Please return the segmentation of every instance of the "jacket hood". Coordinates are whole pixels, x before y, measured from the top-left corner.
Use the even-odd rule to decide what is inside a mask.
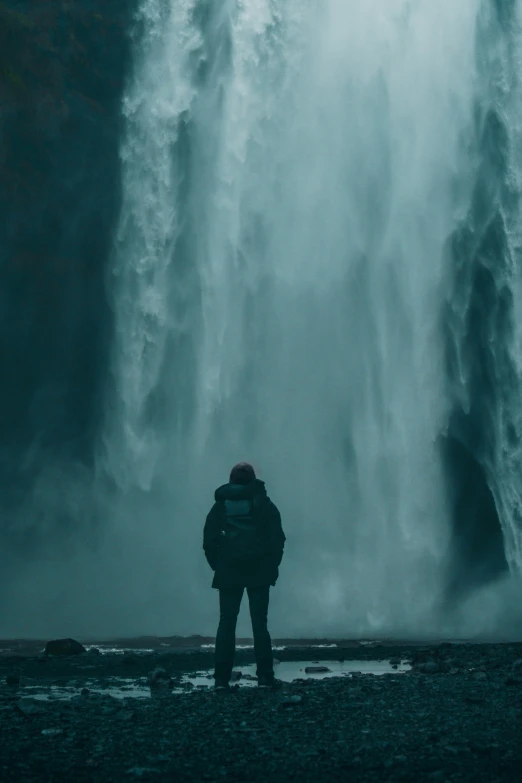
[[[228,483],[223,485],[216,489],[214,497],[216,501],[235,500],[239,500],[250,499],[256,496],[267,496],[265,482],[259,479],[257,479],[247,484],[240,484]]]

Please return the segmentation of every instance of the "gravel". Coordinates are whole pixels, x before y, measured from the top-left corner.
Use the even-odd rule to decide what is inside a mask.
[[[35,656],[0,658],[0,781],[48,781],[170,781],[177,783],[204,781],[292,781],[320,783],[332,781],[387,781],[483,783],[518,783],[522,778],[522,644],[406,646],[400,648],[372,647],[374,659],[408,659],[414,664],[411,672],[377,676],[367,674],[295,681],[276,692],[233,686],[230,692],[220,693],[194,687],[176,695],[166,688],[152,688],[152,698],[119,698],[80,689],[87,678],[103,682],[108,676],[145,677],[160,668],[176,681],[183,674],[212,664],[212,653],[176,653],[135,656],[132,664],[117,655],[84,655],[43,663]],[[73,684],[79,693],[67,701],[41,701],[23,695],[29,685]],[[361,648],[350,651],[320,650],[323,659],[361,658]],[[314,659],[318,651],[304,648],[298,652],[301,660]],[[5,683],[8,676],[21,678],[18,689]],[[287,650],[277,654],[283,660]]]

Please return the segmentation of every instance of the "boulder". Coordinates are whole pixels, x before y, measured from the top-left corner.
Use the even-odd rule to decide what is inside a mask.
[[[79,642],[71,638],[66,638],[64,639],[57,639],[46,642],[44,653],[47,655],[58,656],[69,656],[82,654],[86,652],[86,648]]]

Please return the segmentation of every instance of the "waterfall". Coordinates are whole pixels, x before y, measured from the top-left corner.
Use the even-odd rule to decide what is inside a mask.
[[[476,236],[481,215],[472,217],[480,146],[472,143],[478,108],[500,101],[513,151],[520,140],[519,96],[489,79],[484,59],[496,63],[498,80],[520,69],[520,51],[514,44],[515,11],[507,31],[489,3],[447,0],[325,0],[143,0],[136,22],[134,65],[124,104],[123,202],[109,282],[115,310],[114,383],[104,439],[104,461],[121,494],[126,528],[148,543],[144,566],[157,574],[150,601],[168,591],[169,628],[177,632],[212,631],[213,605],[209,610],[208,575],[201,551],[202,526],[216,486],[226,480],[230,465],[243,458],[252,461],[281,510],[288,543],[280,582],[274,597],[273,630],[286,634],[420,634],[445,628],[437,610],[444,587],[451,532],[448,495],[438,439],[448,429],[456,404],[468,410],[472,368],[464,362],[450,385],[447,378],[447,339],[462,358],[468,336],[465,318],[473,288],[460,289],[448,242],[466,229]],[[520,404],[516,398],[520,375],[519,219],[520,167],[513,154],[487,203],[506,231],[506,256],[499,283],[514,301],[503,362],[498,360],[497,395],[493,401],[494,445],[479,454],[499,511],[511,569],[520,568]],[[449,335],[440,315],[451,311]],[[490,30],[492,44],[479,49]]]

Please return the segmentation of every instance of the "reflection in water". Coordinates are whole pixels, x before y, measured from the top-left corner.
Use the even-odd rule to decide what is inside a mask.
[[[146,678],[135,679],[119,677],[108,678],[100,685],[100,680],[94,679],[84,680],[81,684],[60,686],[56,685],[46,686],[34,685],[23,687],[23,694],[39,700],[68,700],[74,698],[96,699],[101,696],[108,696],[119,699],[157,697],[200,689],[205,689],[213,686],[213,673],[211,669],[184,675],[176,686],[170,690],[161,689],[151,691]],[[378,675],[403,673],[411,668],[409,664],[403,663],[393,665],[388,661],[351,661],[322,661],[276,662],[275,667],[277,678],[287,683],[301,679],[322,679],[343,676],[349,677],[357,673]],[[255,663],[234,669],[233,682],[240,687],[257,686],[256,669]],[[305,668],[310,667],[324,667],[328,671],[306,672]]]
[[[84,645],[88,652],[93,649],[99,651],[101,655],[112,654],[116,654],[120,655],[129,654],[151,654],[155,652],[154,648],[134,648],[100,644],[93,644],[91,645]]]
[[[323,679],[331,677],[350,676],[356,673],[377,675],[401,673],[407,671],[411,668],[409,664],[397,664],[397,669],[388,661],[359,661],[355,660],[343,661],[326,661],[298,661],[278,662],[275,666],[276,677],[284,682],[290,682],[300,679]],[[252,686],[257,685],[256,670],[256,665],[252,664],[236,668],[235,672],[241,673],[241,677],[235,682],[240,686]],[[205,687],[213,684],[212,671],[199,672],[194,676],[184,678],[184,682],[190,682],[197,687]],[[304,670],[310,666],[319,667],[324,667],[329,671],[308,673]]]
[[[45,701],[60,700],[68,700],[74,698],[88,698],[104,696],[108,696],[119,699],[131,697],[138,698],[150,698],[151,692],[144,678],[136,680],[114,676],[101,685],[99,680],[90,680],[82,681],[81,685],[73,686],[69,685],[65,686],[53,685],[45,687],[39,685],[27,686],[23,688],[23,694],[32,698]],[[88,690],[88,693],[81,693]]]

